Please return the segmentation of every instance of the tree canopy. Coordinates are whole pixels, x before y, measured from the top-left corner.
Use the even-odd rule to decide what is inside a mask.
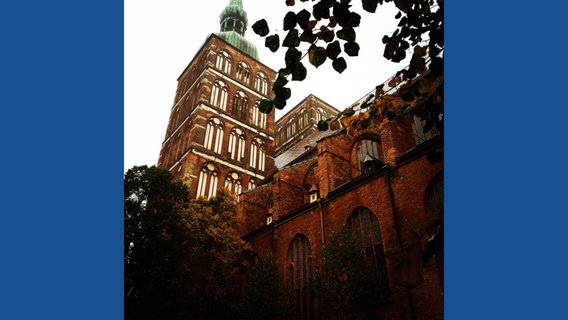
[[[443,55],[444,42],[443,33],[444,23],[443,0],[361,0],[363,10],[374,14],[385,3],[393,2],[399,10],[395,17],[399,21],[397,29],[382,38],[385,48],[383,56],[393,62],[401,62],[409,53],[411,57],[409,65],[402,68],[391,78],[386,87],[382,85],[377,86],[375,93],[370,95],[366,100],[350,107],[335,116],[318,122],[318,129],[324,131],[329,129],[336,130],[344,127],[351,134],[379,123],[386,119],[391,120],[411,114],[422,118],[426,123],[424,130],[428,132],[435,125],[442,134],[443,130]],[[283,29],[288,32],[282,41],[277,33],[270,35],[270,28],[264,18],[252,24],[253,31],[265,39],[265,46],[274,52],[286,48],[284,67],[279,70],[277,78],[272,86],[273,99],[260,101],[260,111],[267,113],[274,108],[283,109],[291,95],[291,89],[285,86],[291,81],[303,81],[307,75],[307,71],[302,60],[307,55],[309,63],[317,67],[330,61],[334,70],[341,73],[347,68],[346,56],[353,57],[358,55],[360,45],[357,41],[357,29],[361,21],[361,15],[351,9],[351,0],[312,0],[315,4],[296,12],[288,11],[283,18]],[[296,0],[284,0],[289,7],[296,6]]]
[[[235,228],[237,221],[235,200],[231,193],[223,189],[219,190],[217,197],[208,200],[203,198],[188,201],[187,188],[180,182],[175,182],[170,172],[161,168],[143,166],[130,169],[125,175],[124,188],[125,214],[124,218],[125,242],[125,319],[202,319],[225,318],[241,295],[246,273],[252,261],[252,251],[249,245],[242,240]]]

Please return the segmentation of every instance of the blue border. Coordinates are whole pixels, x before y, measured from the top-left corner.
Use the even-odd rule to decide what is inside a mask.
[[[474,3],[446,2],[445,43],[445,104],[446,125],[445,164],[446,221],[445,319],[566,319],[567,254],[566,217],[567,178],[566,135],[567,106],[564,97],[567,69],[565,54],[559,47],[565,37],[562,5],[548,5],[544,3],[527,4],[516,2],[483,1]]]
[[[123,2],[104,0],[95,2],[59,1],[4,2],[0,16],[2,68],[2,113],[0,131],[2,142],[2,221],[0,225],[0,245],[2,271],[0,277],[0,319],[123,319],[122,219],[123,143]]]

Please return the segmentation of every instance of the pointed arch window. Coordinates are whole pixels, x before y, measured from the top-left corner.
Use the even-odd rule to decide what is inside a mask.
[[[267,128],[266,127],[267,119],[267,114],[265,113],[260,112],[259,107],[260,102],[258,101],[254,104],[253,111],[252,120],[253,118],[253,124],[263,129]]]
[[[363,171],[363,162],[367,159],[367,155],[369,155],[371,159],[381,162],[382,158],[379,151],[380,150],[380,146],[378,142],[374,140],[367,139],[363,139],[358,141],[355,147],[357,156],[358,165],[361,172]]]
[[[248,190],[256,188],[256,182],[254,178],[250,178],[248,184],[247,190],[248,188]]]
[[[260,92],[264,95],[268,95],[268,78],[264,73],[260,72],[258,72],[255,78],[255,82],[254,86],[256,90]]]
[[[443,273],[444,243],[444,192],[444,185],[443,172],[436,175],[430,182],[425,194],[426,216],[425,224],[426,228],[425,233],[427,237],[427,242],[424,249],[424,255],[423,257],[424,263],[428,263],[431,259],[435,257],[439,268]]]
[[[244,161],[245,153],[245,137],[243,132],[240,128],[236,128],[231,131],[230,137],[229,135],[228,155],[230,159],[242,162]]]
[[[317,111],[316,116],[317,122],[327,119],[327,114],[322,108],[318,108]]]
[[[219,51],[217,55],[216,64],[216,68],[226,73],[230,73],[232,62],[231,56],[225,51]]]
[[[298,124],[299,130],[303,130],[302,129],[304,126],[304,116],[305,110],[302,110],[298,117]]]
[[[217,169],[213,163],[206,163],[202,168],[200,172],[198,180],[197,193],[196,197],[204,196],[210,198],[216,196],[217,189],[218,183],[218,173]]]
[[[249,84],[250,81],[250,77],[251,73],[250,68],[247,64],[243,62],[239,62],[237,66],[236,76],[237,80],[239,80],[247,84]]]
[[[228,90],[228,89],[227,85],[222,81],[218,80],[214,82],[211,92],[211,96],[210,103],[215,106],[221,108],[222,110],[226,110]]]
[[[435,135],[436,135],[436,130],[432,126],[428,132],[424,132],[424,129],[426,125],[426,121],[415,115],[413,118],[412,128],[416,145],[418,145],[430,139]]]
[[[246,94],[245,94],[241,91],[237,91],[233,100],[233,105],[232,112],[234,116],[240,119],[245,120],[246,120],[246,113],[248,105],[248,98]]]
[[[295,118],[293,118],[289,120],[287,126],[287,136],[288,138],[293,136],[296,132],[296,125]]]
[[[311,298],[307,289],[310,282],[312,271],[312,259],[311,247],[308,239],[303,235],[297,235],[292,241],[289,247],[288,254],[288,282],[292,300],[291,302],[295,305],[296,315],[296,319],[313,319],[313,301]]]
[[[242,186],[241,179],[240,175],[236,172],[232,172],[227,175],[227,176],[225,180],[225,186],[228,190],[232,192],[237,196],[237,200],[238,200],[238,196],[242,191]]]
[[[265,149],[264,144],[261,139],[257,138],[255,139],[254,139],[251,145],[251,149],[250,154],[249,163],[251,167],[258,169],[261,171],[265,171],[265,163],[266,153]]]
[[[212,118],[208,123],[206,127],[205,137],[203,146],[208,149],[220,154],[222,149],[223,139],[223,126],[221,122],[218,118]]]
[[[357,243],[363,251],[366,260],[374,262],[375,267],[381,283],[384,287],[383,290],[388,290],[388,283],[385,258],[381,232],[379,222],[375,215],[368,209],[363,207],[362,207],[358,207],[351,215],[348,220],[348,227],[351,231]]]

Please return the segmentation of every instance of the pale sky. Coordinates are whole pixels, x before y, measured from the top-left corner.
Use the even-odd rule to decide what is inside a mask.
[[[176,80],[204,42],[209,34],[220,30],[219,15],[230,0],[124,0],[124,80],[124,171],[136,165],[156,165],[163,140],[177,85]],[[293,92],[285,109],[276,113],[277,119],[287,112],[308,95],[313,94],[338,109],[343,110],[368,93],[408,63],[408,58],[399,64],[388,61],[382,56],[384,47],[381,41],[382,36],[395,30],[397,22],[394,17],[398,11],[391,3],[379,7],[376,14],[365,13],[362,9],[356,10],[362,17],[360,27],[356,28],[358,42],[360,46],[359,57],[350,57],[342,53],[347,62],[347,69],[341,74],[337,73],[328,61],[317,69],[309,64],[306,56],[303,62],[308,70],[308,77],[302,82],[290,81],[289,86]],[[272,35],[276,31],[282,40],[286,34],[282,27],[282,20],[287,11],[297,12],[313,3],[296,1],[296,7],[287,7],[284,0],[243,0],[243,5],[248,15],[249,25],[245,37],[256,44],[260,61],[277,71],[284,66],[284,49],[274,53],[264,47],[264,39],[254,33],[251,27],[257,20],[266,19]],[[360,1],[356,0],[353,8],[360,8]]]

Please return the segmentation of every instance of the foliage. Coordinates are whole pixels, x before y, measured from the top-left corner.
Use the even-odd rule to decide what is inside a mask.
[[[282,283],[282,275],[280,266],[277,260],[271,255],[260,257],[256,260],[256,264],[244,289],[244,296],[242,304],[238,307],[237,319],[270,319],[274,320],[281,319],[285,319],[289,317],[288,310],[283,298],[284,290]]]
[[[385,287],[386,283],[381,283],[375,265],[371,259],[365,259],[362,249],[357,244],[349,229],[343,227],[332,233],[327,241],[323,251],[323,263],[315,268],[312,289],[316,302],[317,311],[323,319],[371,319],[376,318],[378,309],[380,305],[388,302],[390,293]]]
[[[210,200],[202,199],[188,201],[187,189],[181,182],[174,182],[171,173],[167,170],[154,167],[141,166],[130,169],[125,175],[125,294],[125,319],[199,319],[222,318],[228,313],[234,300],[239,298],[245,273],[253,251],[239,236],[234,227],[237,222],[235,200],[227,190],[220,190],[217,197]]]
[[[321,121],[318,125],[319,130],[338,130],[342,125],[350,136],[358,131],[379,123],[386,119],[391,120],[411,114],[418,116],[426,121],[425,133],[435,126],[442,135],[443,129],[443,56],[444,0],[361,0],[363,10],[372,13],[376,12],[378,6],[392,1],[399,10],[394,18],[399,20],[397,29],[389,35],[384,35],[382,41],[385,45],[383,56],[393,62],[399,62],[405,59],[408,53],[412,54],[409,65],[398,71],[388,84],[388,88],[380,87],[362,103],[357,103],[334,117]],[[316,0],[310,11],[303,9],[297,12],[290,11],[283,17],[283,29],[288,32],[280,45],[279,38],[276,34],[267,37],[266,45],[273,53],[282,47],[286,47],[285,66],[279,70],[277,79],[272,86],[274,96],[270,103],[265,102],[261,112],[269,113],[273,107],[283,109],[292,92],[286,86],[291,75],[291,81],[303,81],[306,77],[307,71],[301,60],[307,54],[309,63],[317,67],[331,60],[332,67],[341,74],[347,67],[347,63],[342,53],[348,56],[357,56],[360,46],[357,42],[356,28],[360,25],[361,15],[351,9],[351,0]],[[262,19],[253,24],[253,31],[263,37],[268,35],[270,30],[266,21]],[[286,0],[287,6],[296,6],[296,0]]]
[[[188,195],[187,189],[183,184],[173,182],[169,171],[153,167],[141,166],[132,168],[125,174],[124,189],[125,275],[125,291],[127,295],[125,310],[127,316],[135,316],[138,312],[150,318],[154,317],[159,314],[174,316],[177,312],[175,302],[175,272],[183,263],[184,257],[178,253],[183,251],[185,243],[179,239],[185,237],[186,231],[183,225],[183,211],[187,204]]]

